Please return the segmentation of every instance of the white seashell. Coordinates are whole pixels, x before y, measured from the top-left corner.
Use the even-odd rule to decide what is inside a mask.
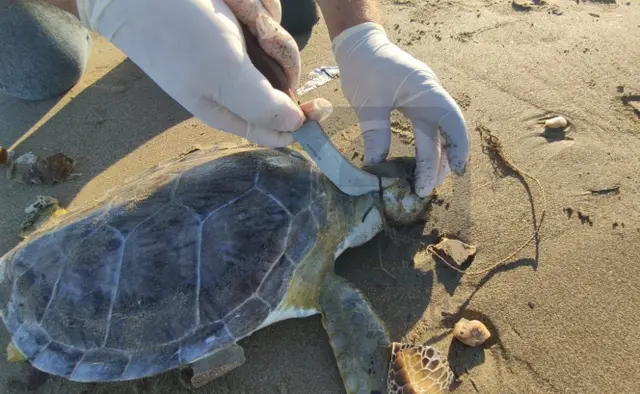
[[[544,123],[545,128],[552,129],[563,129],[568,126],[568,122],[565,117],[559,116],[553,118],[545,120]]]

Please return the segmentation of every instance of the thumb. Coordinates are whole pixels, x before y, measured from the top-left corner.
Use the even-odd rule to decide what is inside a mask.
[[[390,124],[390,109],[385,107],[361,107],[358,112],[358,117],[363,138],[365,151],[364,156],[364,165],[371,165],[380,163],[386,160],[390,150],[391,139]]]
[[[327,119],[333,112],[333,108],[330,102],[325,99],[320,98],[316,98],[306,102],[300,105],[300,107],[308,119],[317,122],[321,122]]]
[[[285,93],[274,88],[268,80],[253,64],[247,55],[239,70],[229,71],[225,77],[228,81],[214,96],[215,101],[248,123],[260,128],[282,132],[293,132],[301,126],[304,120],[304,113],[296,103]]]
[[[239,136],[261,146],[275,148],[284,147],[293,143],[293,134],[289,132],[282,132],[267,128],[257,124],[251,124],[215,101],[201,99],[189,105],[189,110],[195,116],[211,127],[229,133]]]

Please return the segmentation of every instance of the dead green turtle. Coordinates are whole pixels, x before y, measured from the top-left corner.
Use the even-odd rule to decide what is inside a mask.
[[[196,388],[244,363],[244,353],[238,341],[277,321],[321,314],[347,393],[433,393],[446,391],[453,377],[445,357],[430,345],[393,343],[366,299],[352,284],[334,273],[334,261],[346,249],[366,243],[382,230],[384,221],[401,225],[423,220],[430,200],[417,197],[405,175],[414,173],[415,159],[397,158],[369,170],[373,173],[398,176],[398,180],[385,188],[355,197],[343,192],[323,174],[307,155],[296,150],[245,147],[234,149],[207,149],[196,151],[143,172],[90,206],[55,217],[0,259],[0,270],[13,289],[1,316],[13,339],[8,349],[12,359],[22,359],[41,371],[79,382],[112,382],[144,378],[180,368],[183,383]]]

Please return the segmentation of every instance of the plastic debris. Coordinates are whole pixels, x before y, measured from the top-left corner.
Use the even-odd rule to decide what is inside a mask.
[[[21,237],[25,237],[30,233],[36,230],[46,222],[49,218],[67,212],[59,206],[57,199],[53,197],[40,195],[37,198],[35,202],[25,208],[26,219],[20,225],[19,233]]]
[[[301,87],[296,90],[296,95],[302,95],[319,87],[335,79],[339,78],[340,74],[337,66],[324,66],[315,69],[309,73],[309,80]]]

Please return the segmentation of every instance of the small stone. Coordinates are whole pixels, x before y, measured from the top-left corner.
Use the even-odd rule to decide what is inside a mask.
[[[491,336],[491,334],[484,324],[477,320],[472,320],[470,321],[462,317],[454,327],[454,335],[459,341],[468,346],[475,347],[479,346],[486,342]]]
[[[530,11],[533,9],[533,5],[531,2],[522,0],[512,0],[512,8],[518,11]]]
[[[459,268],[476,255],[477,251],[477,247],[473,245],[469,245],[455,239],[451,239],[443,237],[439,243],[433,246],[433,250],[442,258],[450,264]]]
[[[556,116],[556,117],[551,118],[544,121],[544,127],[548,129],[563,129],[567,127],[568,123],[568,122],[565,117],[560,116]]]
[[[532,302],[530,301],[529,300],[528,305],[531,309],[534,309],[535,308],[535,304]]]

